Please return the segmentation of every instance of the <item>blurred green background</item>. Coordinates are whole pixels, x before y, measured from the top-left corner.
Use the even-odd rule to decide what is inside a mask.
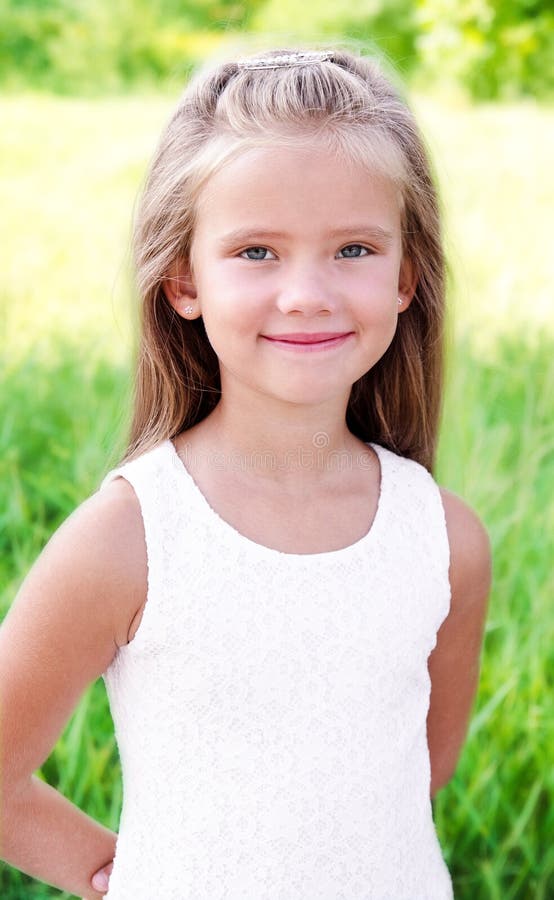
[[[92,492],[123,449],[128,418],[135,317],[128,256],[132,209],[148,160],[186,77],[205,57],[254,51],[263,47],[345,42],[356,50],[375,53],[400,73],[434,159],[444,205],[446,246],[450,263],[448,375],[437,479],[476,507],[490,533],[494,556],[494,582],[483,652],[480,686],[470,730],[455,777],[434,802],[437,828],[458,899],[554,898],[554,801],[552,696],[554,665],[553,575],[554,485],[554,328],[551,229],[554,190],[551,173],[554,144],[553,78],[554,16],[547,2],[362,0],[358,3],[275,0],[182,2],[178,0],[4,0],[0,12],[1,129],[0,134],[0,326],[3,340],[0,364],[0,615],[6,611],[31,564],[57,526]],[[88,813],[116,831],[121,804],[121,775],[104,686],[100,680],[88,689],[40,774]],[[7,900],[66,896],[0,863],[0,895]]]
[[[189,71],[191,65],[217,47],[222,38],[247,33],[269,38],[271,45],[282,43],[282,38],[332,41],[346,37],[373,45],[393,62],[402,74],[429,84],[438,81],[461,82],[475,99],[512,99],[519,96],[552,97],[552,60],[554,53],[554,10],[549,0],[417,0],[360,0],[355,4],[337,0],[308,0],[300,5],[294,0],[200,0],[113,0],[3,0],[0,16],[0,78],[11,87],[32,85],[65,94],[94,93],[148,84],[158,86],[160,82]]]

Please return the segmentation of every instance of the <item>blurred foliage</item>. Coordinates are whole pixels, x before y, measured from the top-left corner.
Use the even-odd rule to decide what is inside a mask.
[[[369,46],[387,59],[405,76],[416,76],[419,86],[427,88],[439,83],[451,82],[462,85],[473,99],[514,99],[525,95],[546,98],[554,97],[554,82],[552,62],[554,55],[554,9],[550,0],[445,0],[361,0],[356,4],[343,0],[310,0],[298,7],[296,0],[268,0],[253,17],[253,26],[273,36],[292,34],[290,23],[294,22],[294,35],[323,41],[344,39]]]
[[[265,33],[271,42],[286,41],[290,36],[293,40],[322,42],[326,44],[339,43],[347,47],[352,43],[354,51],[359,44],[388,60],[405,76],[409,76],[418,65],[417,45],[417,4],[408,0],[361,0],[356,4],[343,0],[318,0],[317,4],[311,0],[299,6],[295,0],[268,0],[252,18],[252,30],[261,34]],[[294,33],[290,28],[294,21]]]
[[[459,81],[465,86],[472,97],[479,99],[513,99],[518,96],[532,95],[544,98],[553,96],[554,80],[554,7],[551,0],[466,0],[462,3],[457,0],[419,0],[417,18],[417,48],[423,71],[431,78],[447,78]]]
[[[374,50],[391,62],[405,77],[416,78],[419,86],[461,84],[474,99],[512,99],[523,96],[553,98],[554,12],[550,0],[395,0],[360,0],[356,5],[344,0],[256,0],[52,0],[3,0],[0,10],[0,83],[11,90],[26,86],[62,93],[100,93],[150,83],[160,85],[173,78],[182,79],[198,61],[214,54],[227,38],[253,36],[256,46],[265,41],[284,46],[304,42],[350,42]]]
[[[36,0],[4,0],[0,9],[0,81],[6,86],[16,88],[27,85],[61,93],[98,93],[149,82],[157,85],[171,77],[184,77],[198,60],[210,54],[219,42],[219,34],[230,29],[244,28],[260,0],[197,0],[182,3],[178,0]]]

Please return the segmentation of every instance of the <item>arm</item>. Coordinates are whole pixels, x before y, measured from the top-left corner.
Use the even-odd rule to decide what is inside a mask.
[[[466,734],[478,683],[481,649],[491,581],[491,556],[488,535],[475,513],[455,495],[441,488],[450,548],[450,560],[451,608],[438,633],[436,646],[429,658],[429,670],[431,681],[431,694],[427,725],[431,765],[431,797],[435,795],[453,776]]]
[[[146,554],[139,503],[128,483],[119,478],[83,503],[51,538],[25,579],[0,630],[0,852],[3,859],[25,873],[88,900],[102,896],[90,887],[91,874],[113,858],[117,835],[82,812],[53,788],[32,775],[50,753],[86,687],[107,669],[119,645],[126,643],[130,621],[146,595]]]

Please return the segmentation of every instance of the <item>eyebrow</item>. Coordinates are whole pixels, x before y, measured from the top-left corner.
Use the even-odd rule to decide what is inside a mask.
[[[329,231],[328,235],[333,238],[349,237],[354,234],[377,239],[387,245],[391,243],[394,237],[393,233],[377,225],[369,225],[365,223],[354,223],[347,226]],[[223,245],[240,244],[250,241],[270,240],[288,237],[285,232],[263,229],[248,228],[234,230],[222,236],[219,243]]]

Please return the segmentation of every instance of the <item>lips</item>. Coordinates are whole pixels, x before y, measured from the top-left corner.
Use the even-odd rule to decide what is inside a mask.
[[[324,332],[322,333],[291,333],[268,335],[263,335],[267,340],[271,340],[295,344],[307,344],[322,343],[346,336],[350,332]]]

